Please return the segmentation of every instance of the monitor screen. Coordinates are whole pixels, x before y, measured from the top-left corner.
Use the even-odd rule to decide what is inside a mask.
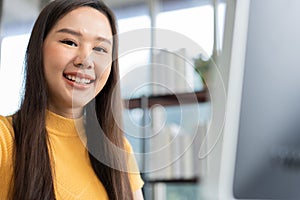
[[[224,136],[225,143],[224,148],[223,162],[233,162],[222,168],[220,176],[224,175],[227,169],[230,175],[226,175],[228,179],[228,185],[221,183],[221,190],[227,190],[227,194],[231,193],[231,199],[300,199],[300,81],[300,0],[250,0],[248,6],[247,27],[241,35],[236,34],[232,40],[244,42],[243,61],[240,66],[232,66],[229,78],[228,97],[228,117],[225,123]],[[242,58],[234,58],[240,54],[232,54],[232,60]],[[227,156],[226,152],[231,154],[231,160]],[[231,51],[237,51],[234,45]]]

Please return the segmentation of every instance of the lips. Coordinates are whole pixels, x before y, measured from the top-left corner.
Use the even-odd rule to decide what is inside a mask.
[[[90,76],[85,74],[77,73],[71,72],[73,73],[63,73],[63,76],[68,80],[77,84],[83,85],[87,85],[92,83],[96,80],[94,78]]]

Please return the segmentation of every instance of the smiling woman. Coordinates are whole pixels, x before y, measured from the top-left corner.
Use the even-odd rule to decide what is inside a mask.
[[[49,110],[66,117],[78,117],[82,115],[83,106],[93,98],[95,94],[100,92],[107,80],[111,70],[112,56],[112,33],[109,22],[106,16],[97,10],[89,7],[82,7],[72,11],[65,16],[54,26],[45,39],[43,47],[45,77],[47,82],[48,90],[48,102]]]
[[[113,14],[107,6],[98,0],[54,0],[43,9],[33,27],[26,53],[26,75],[25,94],[19,110],[11,116],[4,117],[0,116],[0,199],[118,199],[143,199],[141,189],[143,182],[139,174],[132,152],[132,148],[124,136],[120,126],[121,100],[118,84],[119,78],[116,22]]]

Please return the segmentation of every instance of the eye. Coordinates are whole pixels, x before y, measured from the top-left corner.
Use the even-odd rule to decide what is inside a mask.
[[[74,42],[70,40],[61,40],[60,42],[67,45],[74,47],[75,47],[79,46]]]
[[[105,48],[101,47],[95,47],[92,49],[98,52],[102,52],[107,53],[108,52]]]

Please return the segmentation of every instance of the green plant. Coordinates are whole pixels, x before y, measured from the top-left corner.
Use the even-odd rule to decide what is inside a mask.
[[[204,58],[204,57],[201,53],[198,57],[194,58],[194,68],[195,70],[198,74],[204,84],[205,84],[206,81],[205,80],[207,76],[208,70],[209,72],[210,67],[212,64],[212,58]]]

